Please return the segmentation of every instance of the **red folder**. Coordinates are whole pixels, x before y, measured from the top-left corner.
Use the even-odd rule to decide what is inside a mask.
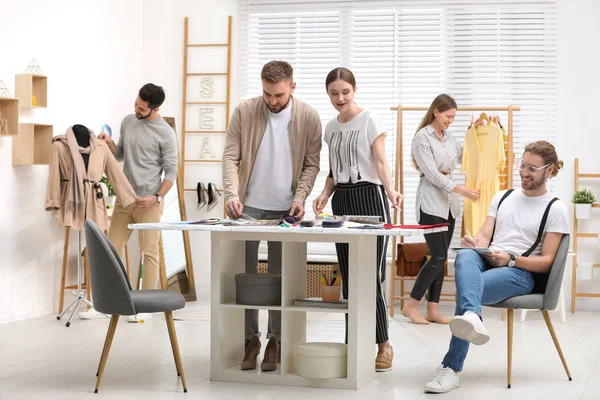
[[[421,225],[400,225],[388,224],[384,224],[384,229],[427,229],[441,227],[448,226],[451,224],[447,223],[439,223],[441,224]]]

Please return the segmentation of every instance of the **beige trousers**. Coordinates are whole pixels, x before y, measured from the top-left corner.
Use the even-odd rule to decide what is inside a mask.
[[[142,209],[135,203],[124,208],[117,197],[108,232],[108,237],[112,244],[122,257],[123,248],[130,238],[132,231],[128,227],[129,224],[136,223],[153,223],[160,222],[160,218],[163,210],[163,204],[153,206],[149,209]],[[158,285],[159,271],[159,248],[160,230],[139,230],[138,234],[140,250],[144,255],[144,273],[142,283],[142,290],[157,289]],[[132,283],[134,289],[136,285]]]

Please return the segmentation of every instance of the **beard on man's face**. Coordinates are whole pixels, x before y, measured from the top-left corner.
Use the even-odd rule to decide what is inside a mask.
[[[522,188],[526,190],[534,190],[539,188],[545,184],[547,179],[547,172],[545,171],[539,176],[533,175],[531,174],[525,175],[522,173],[520,173],[522,184]]]
[[[291,96],[290,96],[285,104],[286,105],[283,105],[277,104],[274,108],[267,102],[263,100],[265,103],[265,104],[271,112],[276,114],[281,112],[282,111],[287,108],[288,105],[291,100]]]
[[[152,113],[152,110],[150,110],[147,115],[144,115],[140,113],[136,112],[135,113],[136,118],[142,120],[140,119],[145,119],[149,117]]]

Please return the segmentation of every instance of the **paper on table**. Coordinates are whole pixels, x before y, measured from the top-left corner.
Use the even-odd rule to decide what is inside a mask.
[[[493,253],[493,250],[490,249],[485,247],[454,247],[450,249],[456,251],[465,249],[469,249],[473,250],[479,254]]]

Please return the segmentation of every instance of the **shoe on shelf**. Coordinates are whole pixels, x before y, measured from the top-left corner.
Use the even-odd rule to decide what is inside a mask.
[[[90,308],[89,310],[82,312],[78,314],[81,319],[89,320],[106,318],[106,315],[97,311],[93,308]]]
[[[424,390],[427,393],[445,393],[459,387],[459,379],[458,375],[455,371],[450,368],[440,365],[437,369],[435,374],[433,378],[425,385]]]
[[[393,348],[390,347],[389,351],[385,350],[381,351],[378,351],[375,364],[376,368],[376,372],[384,372],[392,370],[392,362],[394,357]]]
[[[271,337],[268,342],[264,353],[263,360],[261,364],[261,370],[266,372],[275,370],[277,365],[277,361],[279,348],[279,345],[275,337]]]
[[[135,323],[143,323],[147,320],[151,319],[153,314],[151,313],[137,313],[139,314],[128,316],[127,318],[128,322]]]
[[[241,364],[241,370],[251,370],[256,369],[257,365],[257,358],[260,352],[261,347],[261,343],[258,336],[254,335],[251,340],[247,340],[246,343],[245,355],[243,360]]]
[[[208,196],[207,211],[211,211],[218,203],[218,199],[217,196],[221,196],[221,195],[218,191],[215,184],[213,183],[208,183]]]
[[[208,196],[206,188],[203,183],[199,182],[197,184],[197,195],[198,199],[197,208],[198,211],[204,207],[206,205]]]
[[[451,319],[450,324],[450,328],[453,335],[461,339],[467,340],[476,345],[482,345],[487,343],[491,339],[488,332],[480,318],[475,312],[468,311],[461,316],[456,316]]]

